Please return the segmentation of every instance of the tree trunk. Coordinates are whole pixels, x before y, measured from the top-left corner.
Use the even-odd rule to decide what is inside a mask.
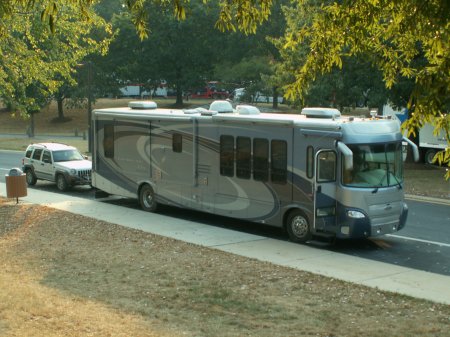
[[[277,109],[278,107],[278,92],[277,87],[273,87],[273,103],[272,105],[273,109]]]
[[[183,97],[181,88],[177,86],[176,91],[177,92],[176,95],[176,106],[181,108],[183,105]]]
[[[178,66],[176,69],[176,104],[175,102],[176,107],[182,108],[183,104],[183,98],[182,85],[180,84],[181,74],[182,68],[181,70]]]
[[[64,98],[58,97],[57,100],[58,117],[59,120],[64,120],[64,115],[63,104]]]
[[[29,127],[27,131],[28,137],[33,138],[34,138],[35,134],[35,127],[34,112],[31,112],[30,115],[30,123]]]

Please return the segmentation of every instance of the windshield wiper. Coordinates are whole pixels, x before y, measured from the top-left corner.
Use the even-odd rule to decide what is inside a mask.
[[[397,183],[396,185],[400,191],[402,188],[401,182],[397,179],[397,178],[395,174],[396,173],[392,173],[392,175]]]

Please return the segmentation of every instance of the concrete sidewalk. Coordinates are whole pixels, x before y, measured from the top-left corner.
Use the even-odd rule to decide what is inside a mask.
[[[450,304],[450,277],[356,257],[311,247],[216,227],[201,224],[185,220],[123,207],[95,200],[90,200],[32,189],[28,189],[28,196],[20,198],[20,202],[38,204],[69,212],[86,216],[112,223],[212,248],[231,253],[277,264],[367,286],[446,304]],[[0,181],[0,196],[6,196],[6,184]]]

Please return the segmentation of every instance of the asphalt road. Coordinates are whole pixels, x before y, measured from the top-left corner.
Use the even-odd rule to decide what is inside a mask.
[[[325,249],[369,259],[398,265],[444,275],[450,275],[450,208],[449,204],[412,200],[407,200],[409,208],[409,215],[406,227],[394,235],[389,235],[367,240],[339,240],[332,245],[326,245],[316,242],[310,244],[314,246],[319,246]],[[176,209],[171,207],[161,207],[159,212],[170,216],[183,218],[200,223],[266,236],[282,240],[287,240],[285,235],[280,229],[193,211]],[[0,181],[5,181],[5,176],[12,167],[21,167],[22,152],[0,151]],[[94,191],[88,187],[80,186],[67,192],[74,196],[90,199],[94,199]],[[135,200],[116,198],[112,198],[101,201],[116,204],[120,207],[138,207]],[[44,190],[50,192],[60,193],[54,184],[42,181],[38,181],[37,185],[31,188]]]

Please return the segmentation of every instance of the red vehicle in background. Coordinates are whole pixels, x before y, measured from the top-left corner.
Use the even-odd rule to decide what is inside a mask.
[[[191,95],[192,98],[201,98],[220,99],[224,99],[229,98],[230,94],[227,90],[219,88],[220,83],[217,81],[209,81],[211,82],[207,82],[206,86],[203,88],[198,89],[194,90],[192,94]]]

